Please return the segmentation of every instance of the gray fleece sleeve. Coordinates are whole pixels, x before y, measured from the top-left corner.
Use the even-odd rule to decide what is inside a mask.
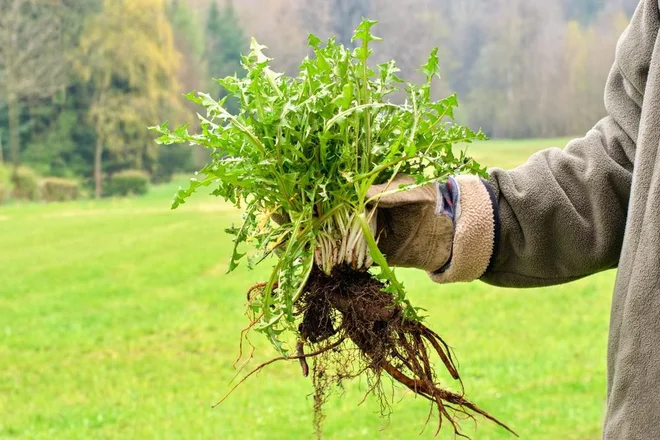
[[[655,0],[643,0],[634,15],[631,23],[618,42],[615,60],[605,88],[605,105],[608,115],[582,138],[573,140],[562,150],[555,148],[536,153],[523,165],[510,171],[492,169],[490,179],[498,203],[500,225],[499,238],[489,269],[480,279],[490,284],[515,287],[531,287],[562,283],[617,266],[622,244],[632,178],[632,171],[649,64],[658,29],[658,6]]]

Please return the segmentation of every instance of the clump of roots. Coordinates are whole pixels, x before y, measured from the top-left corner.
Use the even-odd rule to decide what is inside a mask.
[[[391,294],[384,292],[382,283],[366,272],[358,272],[342,266],[334,269],[331,277],[318,270],[313,270],[303,294],[296,305],[302,320],[299,327],[301,338],[297,346],[297,355],[285,359],[298,359],[306,377],[310,369],[306,360],[311,358],[313,363],[311,370],[315,391],[314,404],[316,429],[319,434],[323,414],[322,407],[332,386],[345,380],[365,375],[370,386],[369,392],[378,396],[383,414],[390,407],[381,382],[383,372],[415,393],[431,402],[430,418],[434,408],[438,416],[437,433],[445,422],[450,424],[457,437],[467,437],[461,432],[459,421],[463,418],[472,418],[477,413],[515,434],[510,428],[465,398],[462,392],[462,383],[449,348],[439,335],[421,323],[406,319]],[[433,366],[436,356],[460,386],[461,394],[440,388]],[[272,362],[286,358],[277,358],[256,368],[249,376]]]

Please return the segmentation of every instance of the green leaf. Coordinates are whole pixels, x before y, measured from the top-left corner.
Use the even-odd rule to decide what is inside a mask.
[[[254,222],[254,217],[253,215],[257,205],[252,204],[246,213],[242,226],[237,232],[232,228],[232,232],[235,236],[233,249],[227,272],[227,274],[238,268],[239,260],[244,257],[247,253],[241,253],[237,250],[239,245],[247,240],[248,236],[248,231]]]
[[[343,86],[342,90],[342,94],[341,109],[344,110],[348,109],[351,104],[353,97],[353,83],[348,83]]]
[[[454,94],[437,101],[432,100],[432,78],[439,75],[438,49],[434,49],[421,69],[427,80],[421,84],[402,82],[394,59],[377,65],[376,73],[371,69],[372,42],[381,40],[372,33],[376,21],[364,19],[354,32],[353,41],[361,41],[357,48],[349,50],[332,37],[324,43],[314,35],[307,37],[314,54],[301,60],[298,70],[294,75],[283,75],[272,70],[265,46],[252,39],[249,54],[241,58],[244,71],[215,81],[225,89],[223,99],[215,100],[215,94],[192,92],[185,96],[201,108],[197,130],[183,124],[172,130],[167,123],[152,127],[157,143],[200,145],[210,150],[210,161],[188,185],[175,193],[171,208],[177,208],[201,188],[213,185],[211,195],[221,198],[243,211],[242,223],[226,230],[234,236],[234,246],[229,255],[228,272],[235,270],[246,259],[250,269],[266,259],[274,264],[261,295],[249,304],[250,317],[262,316],[254,328],[265,335],[280,353],[288,353],[285,343],[296,333],[300,317],[296,312],[297,303],[315,263],[316,246],[322,233],[341,243],[342,222],[357,216],[360,228],[365,235],[370,255],[380,269],[374,275],[385,282],[384,289],[392,294],[408,319],[423,319],[407,298],[405,289],[378,248],[365,219],[368,214],[366,195],[369,185],[391,181],[398,174],[407,174],[416,178],[407,190],[460,172],[484,176],[487,170],[460,149],[466,144],[485,136],[453,121],[458,101]],[[401,99],[388,99],[393,94]]]
[[[421,71],[426,77],[429,83],[434,76],[440,78],[439,62],[438,55],[438,47],[435,47],[432,51],[428,59],[427,63],[422,66]]]
[[[322,40],[315,35],[310,33],[308,36],[308,46],[315,48],[318,48],[322,42]]]
[[[361,40],[364,43],[368,43],[372,41],[382,41],[382,39],[372,34],[371,29],[374,26],[379,22],[367,19],[362,19],[361,23],[357,27],[352,37],[351,41]]]

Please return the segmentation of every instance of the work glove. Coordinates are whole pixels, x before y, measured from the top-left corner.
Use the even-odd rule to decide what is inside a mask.
[[[428,272],[433,280],[441,283],[450,282],[471,281],[479,278],[486,272],[495,251],[498,232],[497,203],[490,185],[476,176],[464,175],[449,178],[445,183],[434,183],[400,192],[388,193],[403,185],[415,182],[410,176],[398,176],[389,184],[373,185],[368,191],[367,198],[375,198],[371,203],[376,209],[377,222],[376,235],[378,246],[390,265],[422,269]]]

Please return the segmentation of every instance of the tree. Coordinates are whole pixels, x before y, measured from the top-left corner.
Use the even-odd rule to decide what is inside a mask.
[[[184,91],[188,92],[194,90],[206,90],[209,80],[208,67],[205,58],[205,28],[200,21],[199,14],[195,12],[186,1],[175,0],[169,5],[168,14],[173,30],[175,46],[183,58],[178,73],[179,80]],[[158,169],[152,179],[163,181],[170,179],[174,172],[186,171],[190,166],[191,159],[194,155],[196,165],[202,166],[208,161],[209,153],[207,149],[198,146],[193,148],[187,145],[160,146],[160,152],[158,156]],[[197,121],[196,112],[196,104],[186,101],[185,106],[190,110],[185,115],[184,121],[194,125]]]
[[[86,119],[89,101],[79,80],[71,73],[70,62],[77,54],[78,42],[85,23],[101,9],[101,0],[58,0],[61,9],[59,15],[61,20],[59,38],[63,58],[67,62],[65,67],[66,85],[50,96],[41,97],[35,96],[22,99],[19,104],[20,161],[29,165],[44,175],[73,176],[91,176],[93,154],[89,154],[95,139],[94,133]],[[3,103],[0,101],[0,127],[7,124],[7,112],[3,110]],[[5,137],[8,132],[4,130]]]
[[[572,0],[562,0],[565,17],[569,20],[576,20],[587,23],[597,16],[599,11],[601,10],[604,4],[604,0],[582,0],[578,1]]]
[[[384,62],[394,59],[401,70],[400,76],[406,80],[421,80],[423,77],[418,68],[427,61],[428,55],[435,46],[439,48],[440,71],[442,76],[440,80],[434,80],[432,91],[437,98],[444,97],[454,91],[447,87],[446,78],[451,70],[452,60],[448,53],[452,36],[449,35],[449,25],[440,9],[428,7],[428,0],[400,0],[395,3],[388,0],[371,0],[370,6],[372,14],[368,17],[379,21],[373,32],[384,40],[374,46],[375,52],[373,61],[377,63]],[[400,20],[403,15],[407,20]]]
[[[305,53],[307,46],[307,35],[300,25],[299,5],[290,0],[268,0],[268,13],[264,13],[264,8],[257,7],[247,0],[243,0],[236,5],[241,9],[241,15],[246,17],[244,24],[246,33],[261,43],[268,46],[267,55],[273,58],[272,65],[278,72],[284,72],[291,75],[296,74],[301,60]]]
[[[548,135],[553,131],[556,106],[553,101],[559,90],[549,91],[548,87],[557,87],[556,77],[561,73],[561,56],[556,44],[561,41],[563,26],[561,11],[556,3],[542,0],[499,0],[489,12],[493,17],[488,28],[484,29],[484,42],[470,70],[467,84],[468,93],[464,95],[471,124],[481,127],[490,135],[496,137],[528,137]],[[542,21],[545,25],[537,26]]]
[[[178,75],[183,88],[188,91],[196,89],[206,84],[208,74],[205,59],[204,61],[205,44],[204,40],[205,36],[197,15],[183,2],[176,0],[168,6],[168,17],[172,27],[174,42],[176,49],[181,55],[182,61],[179,65],[179,71]]]
[[[176,93],[179,89],[177,78],[179,55],[175,48],[170,24],[167,17],[163,0],[104,0],[102,11],[91,19],[83,31],[80,42],[80,57],[76,64],[76,69],[91,91],[92,97],[89,112],[89,118],[95,129],[97,137],[94,156],[94,169],[95,191],[97,198],[102,196],[103,168],[102,163],[105,151],[138,168],[143,167],[145,160],[153,162],[157,153],[155,145],[146,127],[150,121],[156,122],[164,112],[172,117],[172,109],[178,108]]]
[[[363,17],[369,17],[371,6],[371,0],[365,0],[360,1],[350,0],[333,0],[329,2],[331,10],[330,20],[331,28],[337,37],[339,41],[348,46],[352,45],[351,40],[355,29]]]
[[[248,47],[232,0],[227,0],[221,12],[214,0],[211,4],[209,10],[206,31],[206,58],[210,74],[214,78],[220,78],[233,75],[241,69],[241,58],[243,51]],[[237,109],[238,102],[232,102],[227,105],[228,110],[234,113]],[[225,96],[219,85],[214,85],[215,93],[219,98]]]
[[[15,174],[20,162],[20,109],[19,104],[22,99],[50,96],[64,87],[67,81],[66,62],[62,45],[62,19],[65,11],[61,1],[39,2],[24,0],[2,0],[3,7],[0,16],[0,88],[5,96],[8,114],[9,136],[9,148]]]
[[[437,44],[447,50],[447,70],[443,69],[443,74],[450,83],[450,89],[461,97],[466,97],[473,85],[470,79],[471,73],[480,54],[480,50],[488,40],[489,27],[494,13],[489,5],[493,1],[485,0],[463,0],[459,2],[441,2],[439,6],[440,15],[446,19],[440,27],[446,29],[446,35]]]
[[[335,36],[338,41],[348,47],[353,47],[354,45],[351,41],[355,28],[360,22],[362,17],[370,17],[372,10],[371,0],[312,0],[303,2],[299,6],[299,15],[307,30],[310,32],[324,36]]]
[[[626,17],[618,10],[610,10],[606,8],[592,22],[589,26],[584,26],[575,21],[567,22],[563,48],[563,63],[565,74],[563,92],[565,96],[565,101],[574,103],[570,112],[565,115],[564,127],[566,132],[572,134],[581,133],[590,128],[605,112],[603,97],[603,91],[614,56],[614,50],[617,40],[627,23]]]
[[[209,6],[208,15],[206,26],[206,58],[208,62],[209,69],[212,73],[214,75],[222,69],[221,46],[219,41],[220,37],[219,35],[222,31],[222,23],[220,15],[220,11],[217,2],[213,0]]]

